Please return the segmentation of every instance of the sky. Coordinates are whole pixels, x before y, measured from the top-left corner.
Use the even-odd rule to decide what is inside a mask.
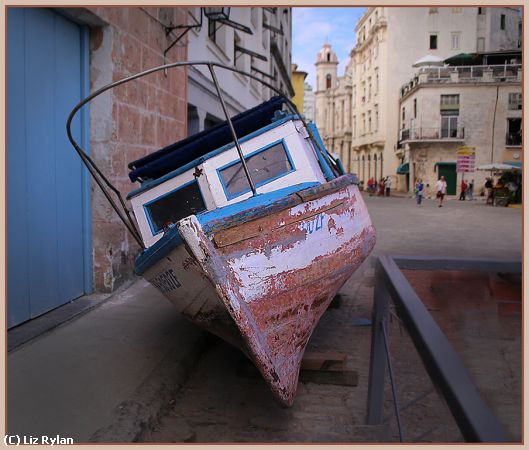
[[[339,60],[338,75],[343,75],[346,63],[349,59],[349,54],[356,41],[356,37],[354,29],[360,17],[365,12],[366,8],[351,7],[347,8],[339,7],[293,7],[292,63],[297,64],[299,69],[308,73],[306,80],[314,89],[316,80],[315,67],[316,55],[326,41],[330,43]]]

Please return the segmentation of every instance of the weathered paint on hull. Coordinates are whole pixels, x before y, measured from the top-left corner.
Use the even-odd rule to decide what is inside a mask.
[[[178,248],[143,275],[160,289],[188,318],[242,349],[254,362],[278,399],[288,407],[292,404],[297,385],[301,360],[308,341],[318,321],[336,293],[367,256],[375,244],[375,232],[363,200],[356,185],[351,184],[327,195],[311,199],[301,199],[298,205],[206,235],[195,215],[178,222],[179,231],[186,245]],[[171,271],[177,283],[160,284],[160,278]]]

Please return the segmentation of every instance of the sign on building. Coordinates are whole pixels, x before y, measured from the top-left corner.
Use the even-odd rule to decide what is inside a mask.
[[[475,147],[459,147],[457,151],[457,163],[456,170],[458,173],[473,172],[475,171]]]

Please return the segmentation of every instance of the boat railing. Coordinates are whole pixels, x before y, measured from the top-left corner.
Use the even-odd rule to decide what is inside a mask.
[[[181,67],[194,66],[206,66],[209,70],[236,148],[251,190],[256,196],[256,188],[249,171],[230,116],[226,106],[216,73],[215,68],[223,69],[237,73],[259,82],[275,93],[283,96],[287,105],[293,114],[297,115],[302,122],[314,147],[324,160],[329,165],[335,176],[341,175],[339,164],[335,158],[325,150],[308,126],[304,118],[299,112],[295,104],[280,90],[255,75],[237,68],[209,61],[180,61],[155,67],[103,86],[78,103],[71,111],[67,120],[66,127],[68,138],[92,177],[102,190],[107,200],[141,248],[145,248],[138,226],[120,191],[117,189],[76,141],[73,137],[71,129],[71,124],[77,112],[88,103],[105,92],[121,85],[157,72]],[[112,193],[117,200],[113,198]]]
[[[480,272],[521,273],[521,261],[495,261],[478,259],[381,256],[376,262],[372,334],[368,399],[367,421],[368,425],[379,425],[385,421],[383,414],[386,373],[387,367],[389,376],[397,425],[400,441],[404,441],[404,433],[400,414],[406,409],[434,390],[427,391],[404,405],[399,404],[388,336],[388,326],[391,315],[391,305],[395,307],[399,321],[407,330],[431,380],[444,399],[464,439],[469,442],[509,442],[509,437],[497,418],[481,398],[464,364],[438,325],[401,271],[401,269],[414,270],[450,270]]]

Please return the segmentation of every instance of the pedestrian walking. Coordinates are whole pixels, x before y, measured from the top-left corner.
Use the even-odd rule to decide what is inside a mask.
[[[381,178],[380,180],[379,187],[378,196],[384,196],[385,190],[385,185],[384,178]]]
[[[418,178],[416,181],[415,186],[415,190],[416,202],[418,206],[420,206],[422,202],[424,188],[424,184],[422,183],[422,179]]]
[[[439,202],[438,208],[443,206],[442,204],[445,196],[447,192],[447,184],[444,176],[441,176],[439,180],[437,181],[436,186],[437,192],[436,196]]]
[[[469,182],[467,190],[467,196],[468,200],[472,201],[473,199],[474,181],[474,179],[473,179]]]
[[[486,204],[493,204],[493,183],[492,178],[488,177],[487,176],[486,181],[484,187],[485,187],[486,199]]]
[[[388,175],[385,180],[385,192],[387,197],[390,197],[391,183],[390,177]]]
[[[460,201],[464,201],[465,199],[466,193],[468,186],[464,179],[462,179],[460,188],[461,190],[459,198]]]

